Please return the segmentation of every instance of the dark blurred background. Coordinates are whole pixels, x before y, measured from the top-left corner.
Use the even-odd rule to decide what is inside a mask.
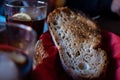
[[[98,25],[99,26],[103,29],[110,31],[116,34],[120,35],[120,16],[119,16],[116,14],[112,12],[111,13],[110,7],[112,0],[42,0],[40,1],[44,1],[48,3],[48,14],[53,10],[58,7],[65,6],[67,6],[71,8],[72,9],[76,10],[81,11],[86,15],[92,19],[94,19],[94,20]],[[5,21],[4,10],[4,3],[12,0],[0,0],[0,22]]]

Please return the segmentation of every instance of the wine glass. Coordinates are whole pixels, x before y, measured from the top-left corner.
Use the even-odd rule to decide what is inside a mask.
[[[22,24],[8,23],[0,23],[0,66],[1,64],[0,69],[0,80],[2,79],[7,80],[11,80],[15,78],[10,79],[13,76],[9,76],[9,75],[14,74],[19,78],[29,78],[26,76],[29,76],[32,69],[32,60],[34,52],[34,46],[36,42],[36,32],[30,27]],[[13,71],[9,72],[5,72],[4,74],[4,70],[6,70],[5,66],[6,67],[7,66],[9,71],[10,70],[13,69]],[[8,75],[10,78],[8,79],[5,79],[7,78],[2,75]],[[11,63],[15,65],[11,67],[10,68],[11,64],[7,62],[13,62]],[[3,61],[4,65],[2,67],[2,63]],[[1,56],[5,57],[4,60]],[[18,80],[16,78],[15,80]],[[5,61],[8,60],[10,61]],[[6,63],[6,66],[5,65]],[[14,72],[16,73],[13,73]]]

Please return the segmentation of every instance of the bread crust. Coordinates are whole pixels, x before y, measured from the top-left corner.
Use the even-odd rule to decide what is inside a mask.
[[[106,52],[100,48],[101,43],[102,39],[101,32],[99,28],[97,27],[95,23],[86,17],[80,14],[73,11],[66,7],[62,7],[56,9],[48,15],[47,20],[47,22],[49,26],[49,30],[52,36],[54,42],[58,49],[61,62],[63,67],[66,72],[76,80],[87,79],[92,79],[100,77],[106,70],[108,61],[107,58]]]

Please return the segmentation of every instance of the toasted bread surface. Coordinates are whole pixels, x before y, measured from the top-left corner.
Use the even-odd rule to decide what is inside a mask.
[[[61,62],[66,72],[76,80],[87,79],[91,79],[100,77],[106,70],[108,61],[107,58],[106,52],[100,48],[101,46],[102,37],[100,32],[101,32],[99,28],[97,27],[95,23],[86,17],[80,14],[73,11],[66,7],[62,7],[56,9],[48,15],[47,22],[49,26],[49,30],[52,36],[54,42],[58,49],[60,57]]]

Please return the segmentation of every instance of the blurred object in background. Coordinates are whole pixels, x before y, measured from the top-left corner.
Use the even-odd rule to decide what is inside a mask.
[[[47,3],[46,3],[42,1],[37,0],[33,1],[27,0],[13,0],[15,1],[10,1],[10,2],[5,4],[5,15],[7,22],[10,22],[23,24],[27,25],[31,27],[35,30],[37,34],[37,38],[39,38],[39,36],[43,33],[44,25],[46,19],[47,13]]]
[[[4,16],[0,15],[0,22],[6,22],[6,20]]]
[[[59,7],[63,6],[65,4],[65,0],[56,0],[55,2],[56,6],[55,4],[56,8]]]
[[[51,7],[52,5],[50,1],[52,0],[41,0],[39,1],[43,1],[47,3],[47,14],[50,13],[52,8]]]
[[[0,80],[19,80],[19,72],[17,67],[13,61],[5,54],[1,52],[0,53]]]
[[[5,0],[0,0],[0,15],[2,15],[3,17],[4,13],[4,4]]]
[[[65,5],[65,1],[67,0],[50,0],[51,6],[51,8],[52,10],[56,8],[61,7]]]
[[[0,23],[0,80],[26,80],[24,79],[30,80],[27,78],[29,78],[31,73],[32,67],[32,61],[34,53],[34,48],[36,41],[36,34],[34,30],[30,27],[25,25],[10,23]],[[17,77],[18,76],[23,79],[16,79]]]
[[[115,13],[120,16],[120,0],[112,0],[111,9],[111,11]]]
[[[95,16],[103,14],[108,14],[108,12],[111,12],[110,9],[111,4],[112,0],[66,0],[65,6],[67,6],[74,9],[81,10],[83,12],[87,15],[92,16],[92,17]]]
[[[52,10],[59,7],[63,6],[67,6],[71,8],[72,9],[79,11],[81,11],[87,15],[91,17],[94,17],[99,15],[103,16],[101,15],[105,16],[103,15],[108,16],[114,16],[115,15],[116,17],[116,12],[120,10],[120,9],[120,5],[117,4],[120,4],[120,0],[50,0],[51,6],[51,10]],[[119,8],[119,10],[115,11],[113,9],[115,9],[116,6],[118,10]],[[112,6],[112,10],[111,9]]]

